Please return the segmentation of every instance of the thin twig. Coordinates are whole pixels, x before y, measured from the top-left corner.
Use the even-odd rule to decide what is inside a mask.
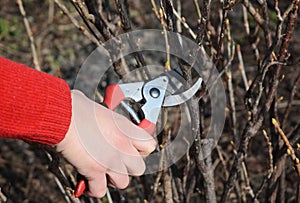
[[[189,175],[191,168],[191,161],[189,153],[186,153],[185,157],[186,156],[185,160],[186,158],[186,163],[183,171],[183,175],[182,186],[184,190],[185,195],[183,196],[187,197],[189,195],[188,193],[188,189],[187,184]]]
[[[240,46],[238,43],[236,47],[238,59],[239,61],[239,66],[238,66],[242,76],[243,81],[245,88],[246,91],[248,91],[249,87],[247,76],[245,70],[244,63],[241,51]]]
[[[163,181],[164,197],[164,202],[169,203],[173,203],[173,199],[172,184],[172,179],[170,174],[171,172],[170,168],[168,168],[163,174]]]
[[[104,42],[98,41],[95,37],[95,36],[89,33],[84,26],[80,25],[78,21],[74,18],[64,4],[59,1],[61,0],[54,0],[57,5],[62,11],[62,12],[68,16],[71,21],[75,26],[77,28],[89,39],[98,46],[102,46],[100,45]]]
[[[176,0],[177,12],[180,17],[182,12],[182,9],[181,0]],[[179,33],[183,32],[182,31],[181,23],[179,19],[177,17],[176,24],[178,32]]]
[[[48,147],[43,147],[45,153],[47,157],[50,162],[49,165],[49,169],[55,176],[54,178],[57,185],[60,191],[63,195],[66,201],[66,202],[71,203],[71,199],[74,201],[78,202],[78,200],[76,201],[74,196],[72,197],[71,193],[62,185],[67,183],[65,183],[67,179],[65,174],[61,167],[60,165],[59,167],[59,156],[51,149],[47,146]]]
[[[245,29],[247,35],[250,36],[250,29],[247,12],[247,8],[243,5],[242,7],[243,13],[243,25]]]
[[[263,26],[267,48],[270,48],[272,45],[272,40],[271,33],[269,28],[269,24],[270,20],[269,17],[267,1],[263,1],[262,7],[264,19],[264,26]]]
[[[259,26],[263,29],[265,33],[267,33],[269,28],[268,29],[268,24],[264,18],[263,20],[263,18],[258,12],[249,0],[244,0],[240,1],[242,2],[245,7],[246,7],[248,11],[253,17]]]
[[[7,197],[2,193],[1,188],[0,186],[0,202],[6,202],[7,201]]]
[[[184,17],[181,17],[180,13],[173,8],[173,13],[176,18],[188,31],[193,39],[196,39],[197,37],[197,36],[191,28],[186,21]],[[162,10],[158,10],[156,5],[154,1],[155,0],[151,0],[152,8],[153,11],[156,16],[160,21],[162,25],[162,27],[166,26],[166,23],[161,21],[162,17],[161,19],[161,13],[163,13],[163,8]],[[164,18],[164,15],[163,16]]]
[[[173,7],[173,12],[175,16],[181,23],[188,31],[193,39],[196,39],[197,36],[187,23],[185,18],[180,16],[180,15]]]
[[[251,186],[248,173],[245,162],[242,162],[242,170],[245,181],[245,188],[243,188],[247,191],[245,192],[248,193],[252,199],[253,202],[255,203],[259,203],[258,199],[256,198],[253,190]]]
[[[232,39],[231,34],[230,28],[230,24],[228,18],[227,20],[226,18],[225,23],[227,34],[227,49],[228,61],[224,68],[226,76],[227,76],[227,83],[229,94],[230,107],[231,113],[232,123],[233,135],[236,143],[239,143],[239,138],[237,134],[237,121],[235,103],[235,99],[233,87],[232,78],[232,73],[231,68],[232,62],[234,58],[235,54],[235,46]]]
[[[160,15],[156,5],[155,2],[155,0],[151,0],[152,9],[154,13],[158,20],[159,18],[160,20]]]
[[[287,148],[287,153],[291,158],[293,162],[298,175],[300,178],[300,161],[298,157],[296,155],[294,150],[285,134],[277,122],[276,119],[273,118],[272,121],[273,124],[279,133],[279,134],[284,142]]]
[[[225,175],[224,179],[227,179],[229,175],[227,168],[226,159],[224,159],[222,151],[222,148],[218,145],[216,145],[216,147],[217,153],[222,165]]]
[[[222,0],[222,6],[223,7],[219,8],[219,14],[220,22],[218,26],[218,44],[216,57],[216,61],[215,65],[218,69],[219,64],[221,64],[221,60],[222,60],[221,56],[223,51],[223,41],[225,36],[224,31],[225,33],[225,23],[227,16],[228,10],[223,9],[224,7],[224,3]]]
[[[195,6],[195,7],[198,17],[198,19],[202,19],[202,16],[200,8],[198,1],[199,0],[195,0],[193,1]]]
[[[32,31],[30,25],[30,24],[27,18],[25,10],[23,4],[22,0],[16,0],[16,2],[19,8],[19,10],[23,18],[23,20],[27,34],[29,38],[30,42],[31,50],[33,58],[33,62],[35,69],[40,71],[41,70],[38,58],[38,55],[36,49],[35,42]]]
[[[109,203],[113,203],[113,201],[108,187],[107,189],[106,195],[108,202]]]
[[[166,72],[170,71],[171,67],[170,66],[171,63],[170,58],[170,47],[168,38],[168,34],[166,29],[166,25],[164,21],[162,9],[160,9],[159,12],[161,25],[163,29],[163,33],[166,46],[166,57],[165,68],[165,72]]]
[[[53,22],[54,16],[54,1],[53,0],[49,0],[48,16],[48,24],[51,24]]]
[[[243,23],[246,33],[248,37],[253,51],[255,56],[256,61],[259,63],[260,59],[260,53],[257,45],[259,41],[259,40],[258,36],[255,41],[252,41],[251,38],[249,22],[248,17],[247,9],[243,4],[242,8],[243,14]]]
[[[274,171],[273,162],[273,149],[272,144],[268,135],[266,131],[264,129],[262,132],[264,137],[267,144],[268,149],[269,163],[269,167],[268,171],[263,180],[263,181],[258,190],[255,194],[255,198],[257,199],[263,190],[263,189],[268,181],[269,181]]]

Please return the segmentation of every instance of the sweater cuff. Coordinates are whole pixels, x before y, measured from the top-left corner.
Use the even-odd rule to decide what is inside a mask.
[[[57,78],[53,79],[44,81],[47,83],[47,97],[44,111],[40,121],[38,132],[43,136],[38,136],[38,142],[51,145],[53,144],[57,144],[62,141],[66,134],[70,125],[72,113],[71,108],[72,110],[71,103],[71,93],[69,87],[66,82],[61,79]]]

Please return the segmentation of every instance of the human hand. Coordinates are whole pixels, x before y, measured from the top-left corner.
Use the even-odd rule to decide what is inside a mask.
[[[60,143],[56,145],[57,151],[61,152],[66,159],[75,167],[77,171],[87,179],[88,183],[88,190],[87,195],[97,197],[101,197],[105,196],[107,184],[110,184],[115,187],[122,189],[126,187],[129,183],[129,175],[141,175],[145,170],[145,164],[142,157],[150,154],[155,149],[156,143],[154,139],[144,130],[135,125],[126,118],[90,100],[81,92],[77,90],[71,90],[72,100],[72,120],[68,131],[65,137]],[[107,176],[110,178],[108,183]]]

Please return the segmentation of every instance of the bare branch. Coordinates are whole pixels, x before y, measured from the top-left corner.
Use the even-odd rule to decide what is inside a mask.
[[[296,155],[294,150],[285,134],[281,128],[280,127],[276,120],[273,117],[272,122],[273,124],[279,133],[279,134],[284,142],[287,148],[287,153],[291,158],[294,163],[295,168],[299,177],[300,177],[300,163],[299,159]]]
[[[75,26],[76,27],[89,39],[98,46],[99,46],[104,42],[102,42],[95,38],[95,36],[89,33],[84,26],[80,25],[78,21],[74,18],[64,4],[62,3],[58,0],[54,0],[55,2],[58,6],[63,12],[63,13],[67,15],[71,21]]]
[[[22,0],[16,0],[16,2],[19,8],[21,14],[23,18],[23,20],[28,37],[29,37],[31,49],[33,58],[33,62],[35,69],[41,71],[40,64],[39,65],[38,55],[36,49],[36,47],[32,31],[30,25],[30,24],[27,18],[25,10],[23,6],[23,4]]]

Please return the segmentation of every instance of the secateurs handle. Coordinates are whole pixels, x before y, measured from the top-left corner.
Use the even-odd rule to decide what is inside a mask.
[[[106,89],[104,100],[104,102],[110,110],[114,110],[125,98],[125,96],[122,90],[118,84],[111,84],[113,85],[109,85]]]

